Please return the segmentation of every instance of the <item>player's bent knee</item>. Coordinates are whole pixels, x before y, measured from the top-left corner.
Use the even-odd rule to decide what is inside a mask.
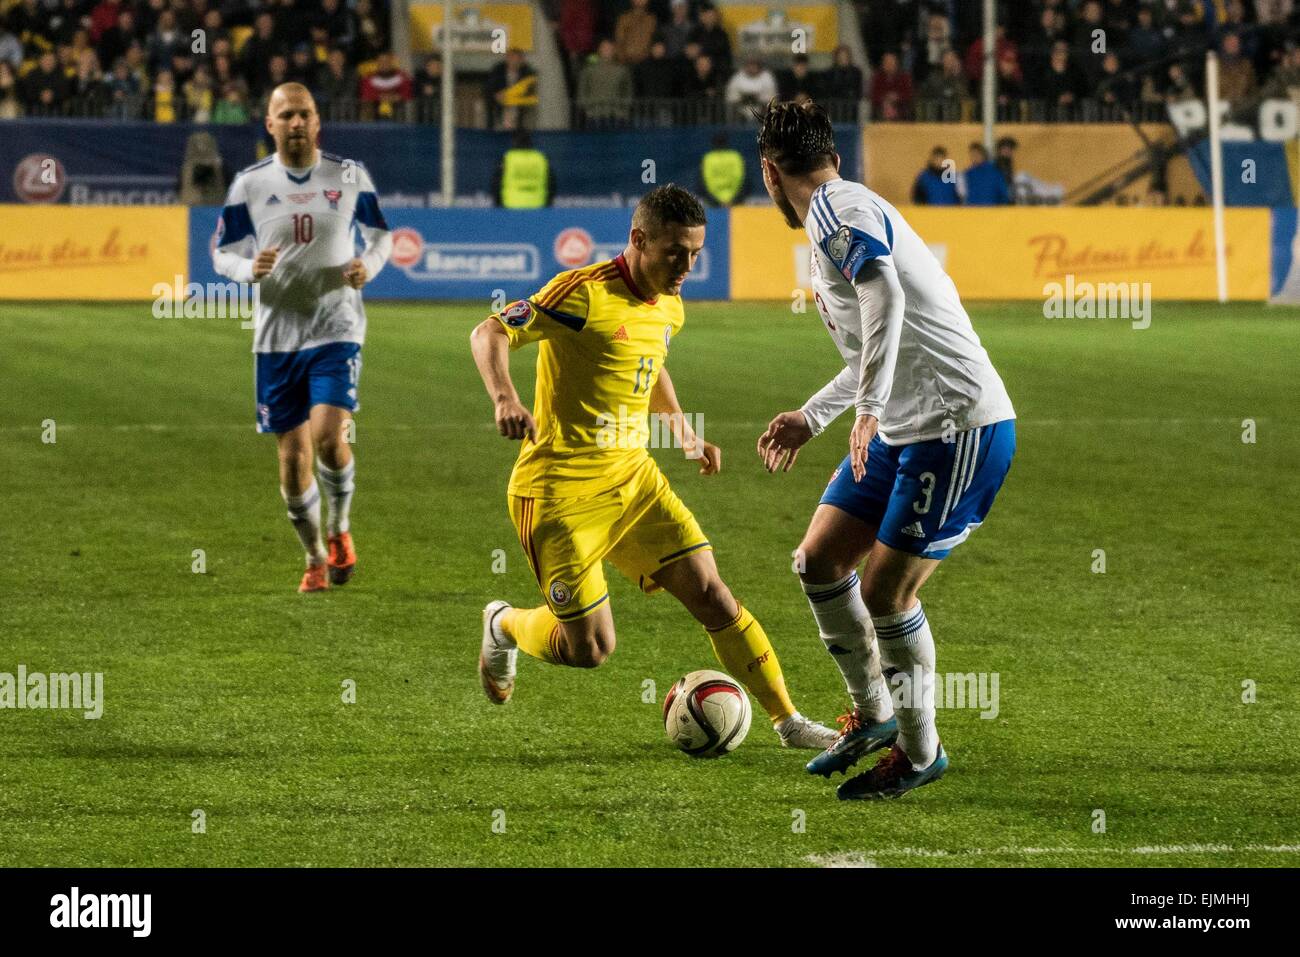
[[[827,546],[823,539],[805,539],[797,549],[799,574],[803,581],[814,584],[826,583],[838,581],[853,571],[856,566],[855,556],[837,553],[835,549]]]

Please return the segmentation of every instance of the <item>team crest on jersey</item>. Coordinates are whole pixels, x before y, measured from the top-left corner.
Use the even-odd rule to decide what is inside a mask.
[[[506,308],[501,315],[507,326],[518,328],[526,325],[532,315],[533,309],[531,303],[526,300],[519,300]]]
[[[309,202],[315,197],[316,193],[315,191],[304,193],[287,194],[289,199],[293,202],[299,204],[305,204]]]
[[[572,593],[570,588],[564,581],[557,579],[551,583],[549,591],[550,598],[555,605],[563,607],[569,603],[572,597]]]
[[[323,194],[329,204],[330,209],[337,210],[339,201],[342,196],[342,190],[333,190],[325,189]]]
[[[851,234],[848,225],[842,225],[827,241],[827,252],[831,259],[838,264],[843,263],[847,256],[849,250]]]

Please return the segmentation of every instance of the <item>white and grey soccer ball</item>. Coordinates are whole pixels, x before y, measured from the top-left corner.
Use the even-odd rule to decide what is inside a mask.
[[[694,757],[716,757],[732,751],[742,743],[750,728],[752,713],[748,696],[744,688],[728,675],[714,670],[699,670],[687,674],[674,683],[664,700],[664,718],[666,737],[684,752]]]

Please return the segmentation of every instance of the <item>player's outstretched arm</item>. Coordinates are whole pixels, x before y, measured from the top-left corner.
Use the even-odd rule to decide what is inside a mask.
[[[892,261],[871,260],[863,264],[854,280],[862,326],[862,356],[855,402],[857,417],[850,436],[850,460],[855,482],[864,477],[869,443],[876,433],[879,419],[888,400],[892,386],[904,313],[905,296]]]
[[[758,440],[757,450],[767,472],[789,471],[796,459],[800,448],[821,432],[836,418],[854,404],[858,383],[858,374],[851,367],[845,366],[829,383],[807,400],[801,409],[781,413],[774,417]]]
[[[661,368],[650,396],[649,408],[652,414],[658,414],[669,426],[674,436],[684,450],[687,458],[701,460],[700,474],[705,475],[717,474],[721,468],[721,449],[703,440],[688,423],[679,403],[671,378],[666,368]]]
[[[509,339],[500,322],[495,317],[488,317],[471,332],[471,348],[478,371],[494,404],[494,417],[499,433],[512,440],[527,438],[536,441],[536,424],[531,414],[523,405],[509,375]]]

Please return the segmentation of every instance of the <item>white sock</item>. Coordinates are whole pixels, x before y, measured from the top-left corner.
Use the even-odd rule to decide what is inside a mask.
[[[919,602],[910,609],[897,614],[873,617],[886,679],[893,690],[893,701],[899,725],[898,744],[917,770],[928,767],[937,755],[938,739],[935,723],[934,687],[935,677],[935,647],[929,624]]]
[[[820,637],[842,674],[849,694],[858,713],[876,722],[887,720],[893,715],[893,706],[882,673],[880,657],[870,617],[861,595],[859,575],[855,571],[838,581],[828,584],[801,583],[819,628]]]
[[[294,527],[306,552],[308,565],[325,562],[325,553],[321,540],[321,506],[318,486],[314,480],[311,484],[301,495],[295,496],[291,495],[282,487],[281,492],[288,509],[288,516]]]
[[[323,463],[318,463],[318,469],[321,486],[329,504],[328,527],[328,536],[333,537],[350,529],[349,516],[350,506],[355,487],[355,458],[349,460],[348,464],[337,470],[328,469]]]

